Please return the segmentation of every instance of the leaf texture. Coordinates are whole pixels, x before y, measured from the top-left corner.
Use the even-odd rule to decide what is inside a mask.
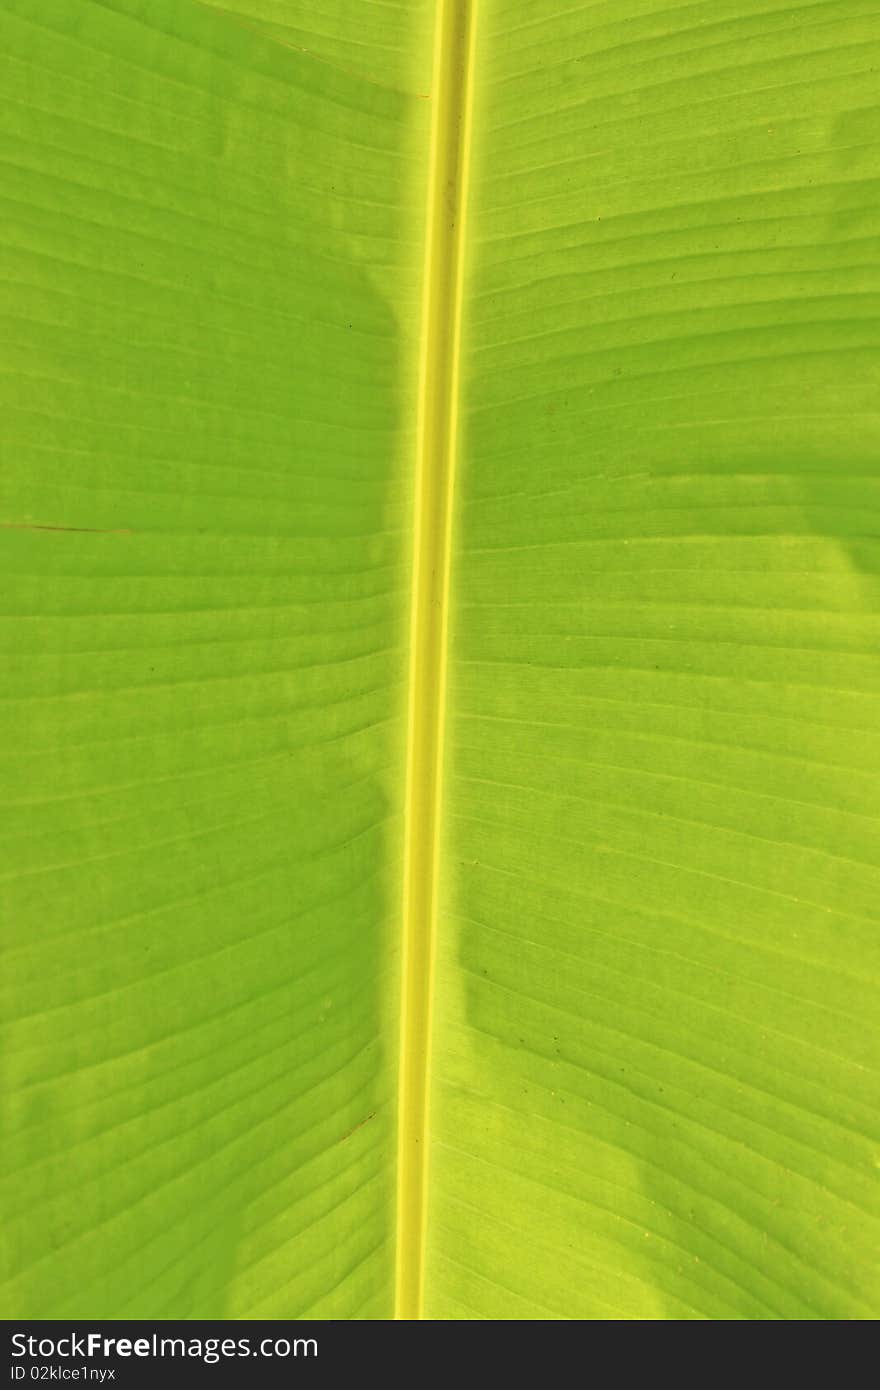
[[[418,1313],[430,1319],[871,1319],[877,1315],[878,595],[878,14],[862,0],[592,3],[476,0],[467,159],[460,195],[461,335],[443,348],[458,396],[441,726],[434,743],[441,792],[428,1050],[408,1059],[424,1069],[426,1213]],[[4,465],[0,491],[2,789],[4,1312],[18,1318],[392,1318],[398,1241],[400,1031],[414,574],[425,351],[425,209],[432,195],[435,4],[345,0],[0,0]]]

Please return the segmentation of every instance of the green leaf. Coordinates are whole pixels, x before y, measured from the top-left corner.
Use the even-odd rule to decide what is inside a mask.
[[[0,0],[4,467],[0,483],[3,1006],[3,1311],[13,1318],[871,1319],[877,1316],[878,643],[878,18],[868,0],[554,3],[532,0],[350,0]]]

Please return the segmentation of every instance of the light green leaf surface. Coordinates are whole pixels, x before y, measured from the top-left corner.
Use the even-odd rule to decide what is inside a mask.
[[[452,552],[429,1112],[424,1316],[435,1319],[869,1319],[878,1316],[878,654],[878,39],[877,7],[862,0],[727,0],[670,7],[657,0],[477,0]],[[2,605],[3,1311],[7,1317],[389,1319],[394,1311],[401,952],[411,595],[434,30],[433,0],[228,0],[0,0],[2,209]]]

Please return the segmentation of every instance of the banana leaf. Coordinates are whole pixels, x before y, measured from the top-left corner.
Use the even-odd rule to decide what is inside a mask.
[[[877,1039],[880,765],[878,628],[880,21],[869,0],[701,0],[672,7],[660,0],[0,0],[3,342],[0,522],[3,1000],[2,1126],[3,1306],[6,1317],[525,1320],[873,1319],[879,1312]]]

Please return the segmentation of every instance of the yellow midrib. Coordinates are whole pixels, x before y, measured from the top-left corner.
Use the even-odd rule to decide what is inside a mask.
[[[425,1252],[431,1029],[445,695],[451,517],[456,448],[464,219],[469,137],[471,60],[475,0],[438,0],[432,94],[433,112],[428,188],[418,415],[406,805],[405,816],[402,980],[401,1011],[396,1282],[395,1317],[406,1321],[422,1317]]]

